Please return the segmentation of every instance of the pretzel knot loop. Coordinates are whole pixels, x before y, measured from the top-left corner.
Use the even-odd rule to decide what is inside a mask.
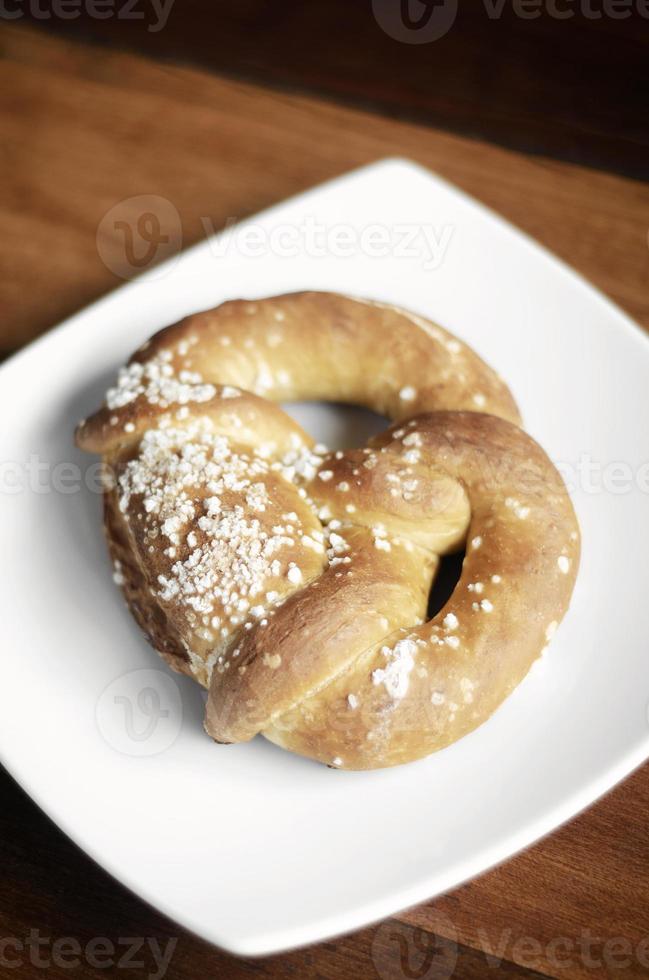
[[[76,430],[79,446],[103,455],[115,478],[105,494],[105,528],[118,579],[137,622],[168,663],[209,689],[205,727],[218,742],[245,741],[260,732],[281,746],[338,767],[362,769],[400,764],[444,747],[481,724],[515,688],[544,649],[568,607],[579,561],[579,532],[573,509],[559,474],[538,444],[520,428],[517,408],[505,384],[470,349],[433,323],[393,307],[330,294],[300,293],[252,302],[236,301],[190,317],[154,336],[121,372],[103,407]],[[314,398],[362,405],[393,419],[393,425],[362,448],[332,452],[318,445],[276,402]],[[460,579],[444,608],[428,619],[429,594],[442,556],[466,548]]]

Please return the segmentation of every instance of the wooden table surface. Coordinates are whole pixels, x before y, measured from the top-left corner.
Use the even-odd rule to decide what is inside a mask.
[[[22,24],[0,29],[0,96],[3,239],[0,244],[0,352],[5,356],[122,280],[100,260],[95,239],[102,216],[117,202],[135,195],[154,194],[169,199],[181,214],[184,246],[201,238],[205,217],[217,228],[348,169],[388,155],[405,155],[435,170],[504,215],[567,260],[649,329],[649,186],[627,178],[515,152],[303,96],[280,93],[194,70],[48,36]],[[483,978],[499,972],[512,977],[649,976],[649,767],[644,767],[589,811],[521,855],[445,897],[398,915],[385,924],[305,950],[258,961],[235,960],[178,928],[125,891],[81,853],[39,812],[7,775],[3,775],[0,936],[26,938],[32,928],[51,938],[74,936],[83,945],[92,937],[178,939],[167,976],[179,980],[209,977],[446,978],[452,957],[455,978]],[[142,966],[130,969],[82,967],[83,978],[155,973],[152,955],[145,953]],[[30,966],[8,971],[0,956],[0,976],[34,976]],[[47,976],[68,976],[71,970],[51,966]],[[428,945],[437,955],[426,961]]]
[[[21,10],[33,23],[64,36],[91,39],[103,45],[116,43],[152,57],[198,64],[219,73],[372,108],[386,115],[436,126],[527,152],[540,150],[555,158],[649,179],[649,129],[646,118],[649,99],[649,5],[646,0],[504,0],[445,1],[451,15],[445,24],[450,28],[432,43],[400,43],[376,14],[379,9],[397,5],[399,0],[287,0],[277,3],[260,0],[175,0],[163,29],[154,29],[157,19],[150,9],[148,20],[120,18],[98,19],[82,7],[74,19],[50,18],[47,22],[25,2]],[[598,8],[613,3],[632,8],[618,16],[587,16],[585,4]],[[582,16],[551,16],[549,8],[554,1],[559,9],[580,5]],[[547,16],[521,16],[516,4],[547,7]],[[421,0],[409,0],[414,14]],[[439,7],[443,0],[423,0]]]

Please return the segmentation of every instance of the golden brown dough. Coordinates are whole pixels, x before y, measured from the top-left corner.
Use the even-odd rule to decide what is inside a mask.
[[[105,406],[76,431],[81,447],[102,454],[113,478],[105,496],[106,533],[119,580],[136,620],[168,663],[209,688],[205,728],[219,742],[247,740],[260,732],[283,747],[341,768],[372,768],[410,761],[449,744],[483,722],[521,680],[552,635],[568,606],[579,560],[579,529],[564,485],[544,451],[518,427],[519,413],[506,385],[471,350],[434,323],[384,304],[321,293],[301,293],[261,300],[230,302],[161,331],[139,350],[108,393]],[[366,447],[333,454],[318,446],[274,401],[309,398],[358,403],[390,417],[396,424]],[[463,574],[446,608],[427,622],[428,597],[441,556],[467,543]]]

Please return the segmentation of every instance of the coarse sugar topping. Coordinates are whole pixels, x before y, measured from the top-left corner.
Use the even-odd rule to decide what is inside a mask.
[[[216,395],[215,385],[204,383],[202,376],[196,372],[184,370],[176,373],[172,364],[173,356],[170,351],[162,350],[152,358],[144,362],[134,362],[119,369],[116,384],[106,392],[106,403],[109,410],[116,410],[143,396],[149,404],[166,408],[172,405],[182,405],[192,402],[206,402]]]
[[[404,697],[408,690],[410,674],[414,666],[417,649],[417,644],[415,638],[407,637],[397,642],[393,647],[385,646],[380,650],[386,661],[387,666],[375,669],[372,673],[372,681],[374,685],[382,684],[393,699],[398,700]]]
[[[156,547],[162,558],[155,589],[161,601],[177,604],[184,610],[188,622],[206,641],[222,639],[251,617],[258,621],[268,606],[280,601],[325,561],[324,536],[319,532],[315,515],[306,527],[296,511],[299,489],[285,485],[282,468],[252,452],[233,447],[225,436],[214,432],[209,419],[200,419],[183,428],[170,426],[145,431],[136,456],[127,461],[118,479],[117,489],[120,509],[141,535],[144,547]],[[292,453],[289,471],[297,461]],[[304,508],[300,502],[297,507],[304,516]]]

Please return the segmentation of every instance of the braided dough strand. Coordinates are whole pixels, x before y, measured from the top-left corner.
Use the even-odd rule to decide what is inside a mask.
[[[278,744],[331,765],[361,769],[395,765],[440,749],[480,725],[523,678],[566,612],[579,561],[579,529],[564,485],[544,451],[518,427],[519,413],[506,385],[475,353],[436,324],[385,304],[311,291],[255,301],[235,301],[192,316],[156,334],[123,368],[103,407],[77,429],[77,444],[104,457],[109,477],[105,495],[105,529],[118,580],[136,620],[168,664],[209,688],[205,728],[217,742],[248,740],[260,732]],[[294,399],[319,399],[359,404],[390,417],[396,424],[363,448],[327,453],[276,402]],[[441,556],[467,547],[461,578],[445,608],[428,621],[428,600]]]
[[[391,306],[327,293],[303,292],[254,301],[236,300],[191,316],[159,332],[136,353],[122,375],[123,384],[106,406],[78,428],[78,445],[93,452],[111,451],[124,435],[137,436],[166,412],[179,396],[193,413],[219,412],[219,401],[224,389],[241,389],[265,399],[257,408],[255,424],[270,425],[277,421],[280,410],[267,401],[316,400],[340,401],[361,405],[396,421],[439,408],[487,412],[519,423],[518,409],[505,383],[468,347],[435,323]]]
[[[289,750],[354,769],[394,765],[424,756],[455,741],[485,721],[517,685],[546,646],[568,606],[579,561],[579,534],[573,508],[561,479],[542,449],[525,432],[503,420],[475,413],[439,412],[410,421],[406,436],[394,428],[374,441],[381,462],[358,477],[351,499],[366,500],[372,486],[383,474],[398,471],[414,435],[436,483],[439,467],[466,489],[471,509],[466,555],[460,580],[447,605],[431,620],[416,626],[416,619],[372,643],[343,670],[333,670],[329,684],[317,684],[315,693],[303,697],[287,712],[276,711],[263,734]],[[217,728],[225,706],[220,687],[235,684],[236,674],[214,675],[207,716],[208,731]],[[247,690],[247,700],[231,699],[241,712],[255,695]],[[349,624],[355,621],[355,605],[344,601]],[[397,522],[398,540],[406,540],[402,521]],[[354,574],[357,564],[355,555],[347,574]],[[308,691],[309,682],[301,671],[303,690]],[[263,678],[259,678],[258,694],[263,698]],[[403,552],[396,551],[396,566],[400,565]],[[300,633],[294,635],[292,643],[303,643]],[[395,528],[387,514],[383,526]],[[227,741],[228,730],[219,729],[220,737]],[[290,639],[284,655],[291,661]]]

